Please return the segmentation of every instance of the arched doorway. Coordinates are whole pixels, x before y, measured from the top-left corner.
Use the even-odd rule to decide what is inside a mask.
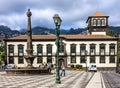
[[[64,60],[63,59],[59,59],[59,66],[62,67],[60,66],[64,65]]]
[[[59,61],[59,66],[61,67],[63,64],[66,68],[67,64],[65,58],[60,58]]]

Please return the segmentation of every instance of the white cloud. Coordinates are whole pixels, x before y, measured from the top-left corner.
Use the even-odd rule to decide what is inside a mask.
[[[26,28],[27,26],[27,19],[26,12],[28,8],[30,8],[32,13],[32,27],[37,26],[41,26],[45,27],[54,28],[53,15],[57,12],[62,19],[62,24],[61,28],[69,28],[74,27],[72,28],[82,27],[86,27],[86,21],[88,17],[89,16],[90,16],[97,10],[101,11],[103,13],[108,16],[110,16],[109,21],[110,25],[113,26],[115,25],[120,26],[120,22],[118,18],[120,18],[119,8],[120,8],[119,4],[120,2],[119,0],[108,0],[110,1],[102,0],[74,0],[76,1],[70,0],[63,0],[65,1],[59,0],[45,0],[47,1],[41,0],[5,0],[1,0],[0,3],[0,25],[4,24],[12,28],[13,30],[16,29]]]

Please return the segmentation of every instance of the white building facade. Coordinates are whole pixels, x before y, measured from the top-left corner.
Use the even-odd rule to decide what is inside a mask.
[[[60,64],[63,63],[66,67],[70,67],[71,64],[78,65],[78,64],[83,66],[84,67],[88,67],[93,64],[95,64],[99,69],[110,68],[116,68],[117,58],[117,38],[115,37],[108,36],[106,35],[108,23],[107,20],[108,16],[105,16],[99,12],[96,12],[94,15],[89,17],[87,21],[88,27],[88,34],[84,35],[79,35],[81,34],[75,35],[60,35],[60,43],[59,60]],[[53,64],[57,63],[56,62],[56,47],[55,42],[56,36],[54,35],[33,35],[32,37],[33,51],[34,49],[33,55],[35,55],[35,58],[33,64],[34,67],[39,67],[40,64],[48,63],[49,62]],[[11,38],[5,40],[6,48],[6,63],[8,64],[15,65],[18,67],[26,67],[27,65],[26,61],[24,57],[27,53],[26,54],[27,42],[27,37],[26,35],[23,35],[19,36]]]

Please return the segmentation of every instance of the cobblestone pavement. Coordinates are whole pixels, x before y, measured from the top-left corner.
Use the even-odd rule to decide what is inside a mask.
[[[66,72],[66,76],[62,76],[61,79],[61,84],[56,84],[55,81],[56,77],[55,79],[55,74],[51,75],[42,75],[26,76],[10,76],[0,75],[0,88],[84,88],[85,84],[85,80],[89,80],[89,79],[92,75],[92,73],[87,73],[83,71],[71,71],[67,70]],[[1,71],[0,73],[1,75]]]

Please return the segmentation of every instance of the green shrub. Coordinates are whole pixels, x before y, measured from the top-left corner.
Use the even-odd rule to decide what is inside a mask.
[[[71,68],[74,68],[74,64],[71,64]]]
[[[77,64],[76,67],[78,69],[82,69],[82,65]]]
[[[82,65],[80,65],[80,69],[82,69]]]
[[[81,67],[79,66],[81,65],[77,64],[76,67],[78,69]]]

